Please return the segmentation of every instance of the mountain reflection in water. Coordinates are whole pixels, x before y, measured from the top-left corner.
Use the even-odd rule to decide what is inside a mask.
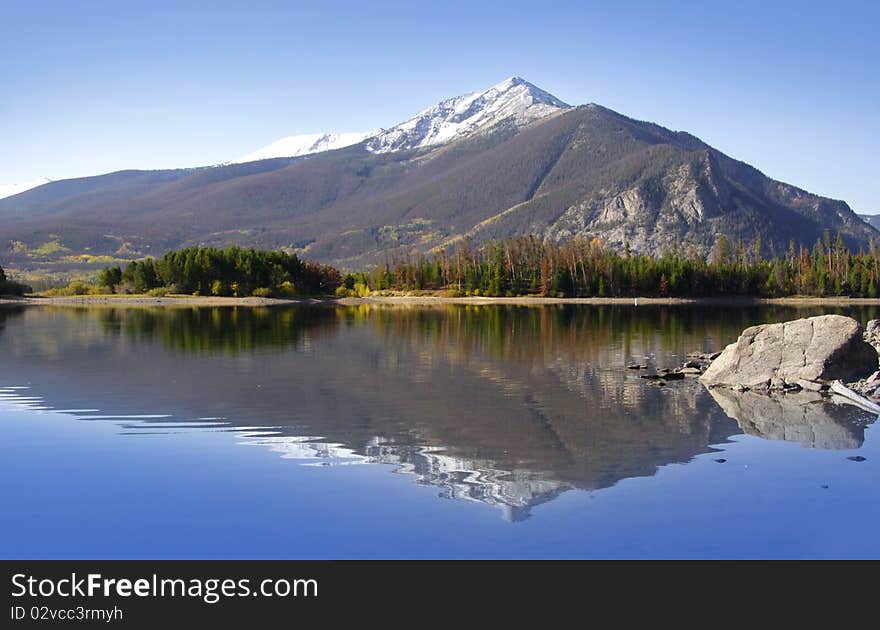
[[[1,404],[64,410],[85,420],[115,421],[126,435],[148,432],[232,431],[243,444],[265,447],[285,458],[326,465],[386,463],[424,483],[438,486],[443,497],[482,502],[499,508],[508,520],[527,518],[530,508],[571,489],[601,490],[627,478],[653,475],[660,466],[687,462],[740,432],[822,448],[857,448],[872,417],[852,407],[801,404],[793,397],[779,401],[705,389],[694,379],[653,388],[624,366],[635,359],[659,367],[677,365],[689,351],[721,349],[749,325],[817,314],[816,309],[586,306],[542,307],[476,306],[391,307],[367,305],[253,308],[0,308],[0,385]],[[863,320],[876,316],[872,308],[846,311]]]

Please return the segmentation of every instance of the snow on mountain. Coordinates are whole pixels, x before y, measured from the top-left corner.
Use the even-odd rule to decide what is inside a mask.
[[[297,157],[340,148],[356,144],[374,135],[376,130],[366,132],[340,133],[322,133],[288,136],[237,159],[232,163],[241,163],[279,157]]]
[[[40,178],[40,179],[18,184],[0,184],[0,199],[18,194],[25,191],[42,185],[50,182],[49,178]]]
[[[443,144],[509,119],[519,126],[547,116],[570,106],[548,93],[519,77],[511,77],[482,92],[474,92],[445,100],[419,113],[412,118],[389,129],[379,129],[368,132],[304,134],[286,137],[239,158],[231,163],[241,163],[279,157],[298,157],[341,148],[367,140],[367,149],[375,154]]]
[[[557,98],[519,77],[511,77],[482,92],[471,93],[445,100],[419,113],[412,118],[388,130],[382,130],[367,142],[367,149],[376,154],[443,144],[506,120],[511,120],[518,125],[523,125],[537,119],[545,117],[569,106]]]

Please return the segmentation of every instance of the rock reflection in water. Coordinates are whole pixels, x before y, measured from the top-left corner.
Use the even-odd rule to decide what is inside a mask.
[[[804,392],[770,395],[748,391],[736,392],[722,388],[711,388],[711,395],[727,415],[735,420],[744,433],[767,439],[797,442],[807,448],[834,449],[858,449],[864,442],[865,427],[875,420],[875,416],[850,405],[823,398],[814,393]]]

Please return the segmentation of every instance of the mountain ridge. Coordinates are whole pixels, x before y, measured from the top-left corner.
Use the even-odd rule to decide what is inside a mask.
[[[422,148],[452,141],[477,130],[512,118],[521,125],[571,107],[554,96],[521,78],[515,75],[485,90],[452,97],[422,110],[411,118],[388,129],[376,129],[372,131],[344,133],[326,132],[288,136],[238,158],[232,163],[240,163],[278,157],[298,157],[337,149],[367,141],[367,149],[375,153]]]
[[[271,159],[196,169],[149,172],[128,171],[75,181],[57,182],[0,201],[0,247],[7,243],[5,255],[25,262],[40,245],[60,238],[67,250],[102,254],[124,252],[131,255],[160,254],[165,250],[190,244],[223,245],[236,244],[287,249],[350,269],[377,264],[386,256],[413,250],[437,251],[468,238],[475,243],[524,234],[555,241],[573,238],[599,238],[612,247],[656,254],[675,246],[707,256],[723,234],[732,240],[763,240],[765,255],[782,254],[791,240],[810,248],[826,229],[839,232],[851,249],[867,248],[880,234],[855,215],[847,205],[771,179],[753,167],[729,157],[691,134],[630,118],[596,104],[569,107],[557,99],[532,110],[535,86],[512,78],[485,91],[448,99],[404,122],[418,120],[426,114],[439,124],[406,126],[401,150],[370,150],[370,140],[302,157]]]
[[[361,142],[375,135],[376,131],[367,132],[347,132],[343,133],[331,132],[323,132],[288,136],[275,141],[261,148],[247,154],[233,161],[232,163],[243,163],[281,157],[299,157],[350,146]]]
[[[0,185],[0,199],[16,195],[31,189],[35,188],[52,181],[48,178],[43,177],[38,179],[25,182],[21,182],[13,184],[4,184]]]
[[[560,100],[521,78],[513,76],[481,92],[474,92],[447,99],[421,111],[411,118],[387,130],[382,130],[366,142],[367,150],[376,153],[422,148],[443,144],[511,119],[519,126],[571,107]]]

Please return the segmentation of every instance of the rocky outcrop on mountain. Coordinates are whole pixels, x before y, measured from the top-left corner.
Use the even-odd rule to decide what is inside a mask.
[[[615,177],[585,194],[558,214],[543,232],[546,238],[558,241],[577,236],[597,237],[617,250],[629,246],[632,250],[657,255],[676,247],[708,256],[724,234],[729,241],[753,242],[757,236],[763,240],[762,255],[779,257],[792,241],[811,248],[822,235],[818,232],[808,235],[810,224],[825,225],[833,232],[839,232],[852,249],[859,249],[857,242],[872,238],[873,228],[860,220],[844,202],[823,198],[787,184],[769,179],[754,168],[732,159],[691,137],[692,145],[682,136],[671,143],[653,146],[650,151],[615,165]]]
[[[853,381],[864,377],[878,370],[878,353],[863,337],[861,325],[854,319],[838,315],[826,315],[780,323],[754,326],[744,330],[736,342],[728,346],[699,379],[708,387],[723,387],[740,390],[798,389],[803,387],[802,383],[837,380]]]
[[[880,229],[880,214],[869,215],[861,214],[858,216],[874,228]]]

